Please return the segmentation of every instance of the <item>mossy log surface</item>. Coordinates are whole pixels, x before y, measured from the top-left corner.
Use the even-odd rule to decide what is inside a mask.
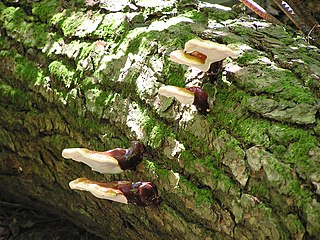
[[[4,193],[51,209],[101,237],[111,239],[320,239],[320,115],[320,51],[303,40],[294,29],[274,25],[239,14],[218,5],[210,5],[188,0],[149,1],[145,0],[87,1],[60,1],[56,0],[30,1],[0,1],[0,147],[0,190]],[[68,182],[79,177],[85,177],[98,181],[129,180],[154,182],[164,200],[159,207],[139,207],[98,199],[89,193],[69,190]],[[193,69],[169,61],[168,55],[172,50],[183,49],[185,41],[198,37],[226,44],[242,52],[238,59],[225,59],[223,74],[212,84],[205,75],[201,80]],[[121,147],[128,147],[131,140],[140,140],[146,147],[144,158],[137,170],[115,175],[95,173],[86,165],[61,158],[62,149],[72,147],[84,147],[100,151]],[[158,96],[157,91],[161,85],[190,86],[200,83],[209,94],[212,104],[211,112],[206,116],[200,115],[193,106],[185,106],[174,100]]]

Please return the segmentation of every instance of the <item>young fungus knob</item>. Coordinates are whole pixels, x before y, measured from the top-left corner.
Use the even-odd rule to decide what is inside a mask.
[[[210,110],[208,100],[208,95],[202,88],[198,87],[190,87],[186,89],[194,93],[194,101],[193,103],[196,107],[199,112],[203,114],[206,114],[211,111]]]
[[[93,194],[95,197],[109,200],[127,204],[129,202],[135,205],[142,206],[148,206],[152,205],[156,206],[160,204],[161,200],[161,197],[159,197],[156,185],[150,182],[139,182],[133,183],[129,181],[102,182],[92,181],[86,178],[79,178],[74,180],[69,183],[70,188],[78,190],[87,191]]]
[[[102,173],[108,173],[115,174],[120,173],[128,169],[135,169],[136,167],[142,160],[144,148],[141,142],[136,141],[132,141],[132,147],[128,148],[129,149],[118,148],[103,152],[94,151],[84,148],[67,148],[62,151],[62,156],[68,159],[72,159],[76,161],[84,163],[92,168],[92,170]]]
[[[197,109],[200,113],[205,114],[209,112],[208,94],[201,88],[200,87],[196,87],[182,88],[174,86],[164,86],[159,88],[159,94],[164,96],[167,97],[174,97],[180,102],[184,104],[191,104],[195,105]]]

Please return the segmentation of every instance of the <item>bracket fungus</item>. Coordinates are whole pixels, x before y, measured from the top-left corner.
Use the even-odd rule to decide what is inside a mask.
[[[144,149],[143,144],[137,141],[133,141],[131,147],[127,149],[119,148],[103,152],[94,151],[84,148],[67,148],[62,151],[62,156],[68,159],[72,159],[76,161],[84,163],[92,168],[92,170],[102,173],[106,173],[117,174],[129,169],[131,170],[135,169],[138,164],[142,161],[143,153]]]
[[[180,102],[184,104],[191,104],[195,105],[198,111],[203,114],[207,114],[210,111],[209,106],[208,99],[208,95],[202,88],[198,87],[181,88],[179,87],[173,86],[167,85],[169,86],[164,86],[159,88],[159,94],[166,97],[174,97]]]
[[[216,43],[208,40],[196,39],[192,39],[185,43],[185,47],[184,50],[177,50],[170,53],[170,59],[175,62],[187,65],[191,67],[195,67],[205,72],[208,71],[212,63],[218,62],[228,57],[237,57],[238,53],[227,46],[223,44]]]
[[[86,178],[79,178],[74,180],[69,183],[70,188],[78,190],[88,191],[98,198],[105,199],[127,204],[129,202],[135,205],[142,206],[155,206],[159,205],[162,200],[158,193],[156,185],[150,182],[135,182],[135,183],[128,181],[102,182],[92,181]]]

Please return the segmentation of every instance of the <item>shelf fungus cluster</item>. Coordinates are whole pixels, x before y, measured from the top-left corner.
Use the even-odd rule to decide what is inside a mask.
[[[92,181],[86,178],[79,178],[69,183],[70,188],[78,190],[88,191],[98,198],[111,200],[122,203],[131,203],[140,206],[159,205],[161,201],[161,197],[159,197],[156,185],[150,182],[134,182],[127,181],[105,182],[98,182]],[[62,156],[68,159],[72,159],[90,166],[92,170],[102,173],[117,174],[129,169],[130,170],[136,169],[137,165],[142,161],[144,148],[142,144],[137,141],[133,141],[131,147],[127,149],[119,148],[103,152],[94,151],[84,148],[70,148],[62,150]],[[225,45],[220,44],[209,41],[198,39],[192,39],[185,44],[185,49],[175,51],[170,54],[170,59],[175,62],[197,68],[203,71],[208,71],[213,63],[220,62],[227,57],[235,57],[238,55]],[[174,86],[164,86],[159,88],[159,94],[166,97],[173,97],[183,104],[193,104],[201,114],[206,114],[210,111],[208,100],[208,94],[200,87],[194,86],[186,88],[182,88]]]
[[[106,182],[98,182],[92,181],[86,178],[79,178],[70,182],[69,185],[71,189],[81,190],[90,192],[95,196],[102,199],[106,199],[122,203],[127,203],[129,202],[139,206],[159,205],[161,201],[161,197],[159,197],[156,185],[150,182],[139,182],[133,183],[128,181]],[[72,159],[78,162],[84,163],[92,168],[92,170],[103,173],[117,174],[129,169],[133,171],[142,160],[144,148],[142,143],[133,140],[131,147],[127,149],[119,148],[103,152],[94,151],[84,148],[67,148],[62,151],[62,156],[68,159]]]
[[[218,74],[222,70],[213,68],[222,68],[222,62],[225,58],[230,57],[237,57],[238,53],[234,51],[226,45],[216,43],[211,41],[199,39],[192,39],[185,43],[185,47],[184,50],[178,50],[171,52],[170,59],[175,62],[180,64],[184,64],[191,67],[195,67],[204,72],[208,72],[209,76],[211,75],[214,80]],[[195,86],[187,88],[183,88],[172,86],[164,86],[160,87],[158,93],[163,96],[168,97],[174,97],[180,102],[184,104],[191,104],[195,105],[198,111],[202,114],[206,114],[210,111],[209,107],[208,98],[208,94],[200,87]]]

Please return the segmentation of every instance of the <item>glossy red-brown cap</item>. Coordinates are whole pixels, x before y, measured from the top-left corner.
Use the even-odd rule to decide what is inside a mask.
[[[142,143],[138,141],[132,141],[132,145],[130,148],[126,149],[123,155],[119,156],[115,156],[115,157],[118,161],[121,168],[121,169],[126,170],[134,170],[138,164],[142,161],[144,149],[144,147]]]
[[[162,199],[159,195],[158,197],[158,193],[156,185],[150,182],[143,182],[138,188],[138,194],[140,197],[140,199],[141,203],[145,206],[155,205],[156,206],[160,204],[162,200]]]
[[[202,114],[206,114],[210,111],[209,106],[208,99],[208,95],[202,88],[198,87],[190,87],[186,89],[194,93],[194,101],[193,103],[196,107],[198,111]]]
[[[160,204],[162,200],[158,193],[156,185],[150,182],[137,182],[132,184],[130,187],[126,185],[119,186],[121,190],[127,198],[129,202],[139,206],[156,206]]]

